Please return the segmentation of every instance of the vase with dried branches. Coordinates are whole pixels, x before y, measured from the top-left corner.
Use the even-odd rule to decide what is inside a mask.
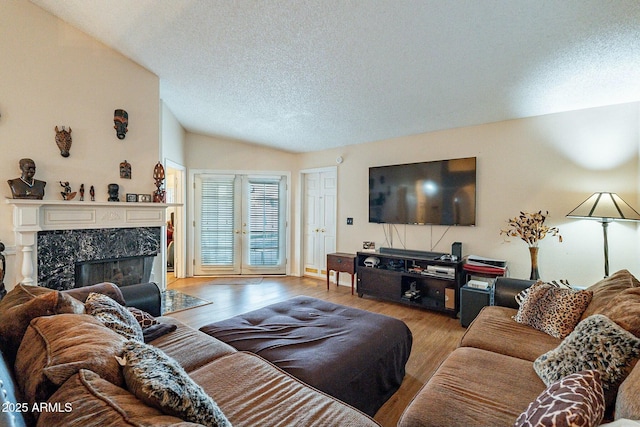
[[[508,225],[505,229],[501,229],[500,234],[510,237],[516,237],[526,242],[529,248],[531,260],[531,267],[530,280],[536,280],[540,278],[537,261],[538,249],[539,241],[543,240],[547,235],[558,237],[559,242],[562,242],[562,238],[557,227],[550,227],[545,225],[545,221],[548,216],[548,211],[541,211],[530,213],[521,211],[520,215],[508,220]]]

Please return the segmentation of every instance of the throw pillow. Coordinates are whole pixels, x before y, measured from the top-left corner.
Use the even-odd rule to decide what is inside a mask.
[[[61,410],[55,410],[43,411],[38,418],[38,425],[44,426],[85,427],[89,425],[96,426],[142,427],[147,426],[178,427],[199,426],[165,414],[160,411],[145,404],[128,391],[101,378],[93,372],[83,369],[68,379],[51,397],[48,401],[49,407],[61,408]]]
[[[582,314],[591,301],[592,294],[589,290],[577,291],[572,289],[562,288],[543,282],[538,282],[531,287],[514,318],[516,322],[530,326],[554,337],[562,339],[571,333],[576,325],[580,320]]]
[[[640,287],[632,287],[621,291],[611,298],[607,303],[600,305],[595,309],[593,314],[601,314],[606,316],[622,327],[640,338]]]
[[[597,313],[600,308],[607,304],[610,300],[621,292],[627,289],[640,287],[640,282],[627,270],[621,270],[601,280],[587,289],[593,292],[593,296],[592,301],[585,311],[582,316],[582,320],[592,315]]]
[[[130,340],[125,343],[123,357],[118,359],[123,366],[123,372],[128,389],[137,397],[144,402],[161,410],[170,415],[176,416],[185,420],[213,427],[230,427],[231,425],[213,399],[205,393],[199,385],[193,381],[178,363],[160,350],[152,346],[134,340]]]
[[[146,312],[135,307],[126,307],[134,316],[137,321],[141,327],[143,331],[147,328],[151,326],[155,325],[159,323],[152,315]]]
[[[624,329],[603,315],[593,315],[579,323],[571,334],[561,342],[558,347],[542,355],[535,360],[533,366],[535,371],[547,386],[570,374],[584,370],[597,370],[600,374],[605,393],[614,392],[630,371],[632,364],[640,355],[640,339]]]
[[[515,297],[516,302],[520,307],[527,296],[531,288],[532,287],[528,287],[517,294],[516,293]],[[568,289],[573,289],[567,280],[562,279],[558,281],[544,282],[556,287]],[[535,283],[542,282],[539,281]]]
[[[0,300],[0,313],[11,307],[25,303],[40,295],[48,293],[55,292],[55,290],[44,287],[32,285],[17,284],[14,288],[5,295],[5,297]]]
[[[0,313],[0,347],[9,360],[13,361],[29,324],[31,320],[38,317],[64,313],[74,313],[79,314],[84,313],[84,305],[75,299],[63,293],[45,288],[46,291],[35,290],[35,292],[25,291],[26,285],[19,285],[18,289],[11,290],[6,297],[12,296],[11,303],[4,304],[4,308]]]
[[[30,406],[37,402],[46,402],[55,389],[81,369],[89,369],[113,384],[122,385],[124,381],[120,367],[115,357],[122,354],[122,349],[126,339],[107,328],[95,318],[86,314],[59,314],[61,315],[39,317],[31,321],[18,351],[15,364],[16,379],[23,395],[29,402]]]
[[[596,426],[600,424],[604,416],[605,410],[605,402],[602,384],[600,378],[600,374],[594,370],[588,370],[569,375],[556,382],[552,383],[547,389],[540,394],[516,420],[515,427],[552,426]]]
[[[134,316],[128,309],[109,297],[105,295],[97,293],[90,293],[85,302],[86,312],[96,318],[109,328],[128,339],[135,339],[142,342],[144,339],[141,326]]]
[[[640,420],[640,399],[638,399],[638,390],[640,390],[640,362],[638,362],[634,368],[620,386],[616,396],[615,411],[615,418],[626,418]]]

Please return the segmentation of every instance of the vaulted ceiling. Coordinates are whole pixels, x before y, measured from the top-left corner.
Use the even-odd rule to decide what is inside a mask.
[[[623,0],[267,0],[30,0],[37,5],[116,50],[160,76],[161,97],[187,131],[259,144],[294,152],[304,152],[438,130],[640,100],[640,2]]]

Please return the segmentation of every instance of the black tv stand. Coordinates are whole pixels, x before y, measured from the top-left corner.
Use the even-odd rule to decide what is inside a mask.
[[[443,253],[387,248],[381,248],[380,252],[358,252],[356,261],[357,267],[357,293],[361,298],[365,295],[418,307],[430,309],[448,313],[454,317],[458,315],[459,309],[459,296],[463,278],[462,261],[441,260]],[[375,257],[380,261],[375,267],[365,266],[365,260],[370,257]]]

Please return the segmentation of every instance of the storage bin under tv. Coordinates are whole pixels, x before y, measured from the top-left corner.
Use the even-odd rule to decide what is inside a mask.
[[[447,313],[455,317],[459,311],[459,294],[463,278],[462,261],[441,260],[443,253],[405,250],[387,249],[379,252],[357,252],[357,294],[361,297],[365,295],[418,307],[435,310]],[[366,266],[365,261],[370,257],[375,257],[381,262],[375,267]],[[435,274],[427,273],[429,266],[440,271]],[[452,275],[440,272],[443,271],[453,271]]]

